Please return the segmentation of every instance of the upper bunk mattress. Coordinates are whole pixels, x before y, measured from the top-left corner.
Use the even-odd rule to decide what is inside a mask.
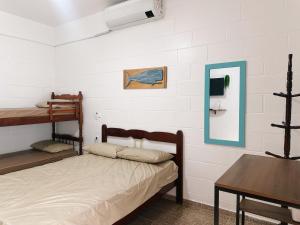
[[[119,159],[112,159],[89,154],[81,156],[65,159],[61,161],[34,168],[0,176],[0,225],[7,225],[110,225],[124,217],[146,201],[159,191],[162,187],[176,180],[178,175],[178,169],[175,163],[171,161],[155,165]]]
[[[0,119],[11,118],[32,117],[40,117],[49,116],[48,110],[50,109],[48,108],[43,108],[33,107],[31,108],[18,108],[4,109],[0,109]],[[65,115],[72,114],[75,112],[56,112],[55,115]],[[60,108],[63,110],[72,109],[75,109],[71,107]]]
[[[9,118],[26,117],[38,117],[50,115],[48,113],[48,108],[41,108],[33,107],[31,108],[18,108],[4,109],[0,109],[0,119],[3,118]]]

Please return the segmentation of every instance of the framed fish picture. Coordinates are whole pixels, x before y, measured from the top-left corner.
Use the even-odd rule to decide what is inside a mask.
[[[125,70],[123,71],[124,81],[124,89],[160,89],[167,88],[167,67],[156,67],[152,68],[148,68],[136,69]]]

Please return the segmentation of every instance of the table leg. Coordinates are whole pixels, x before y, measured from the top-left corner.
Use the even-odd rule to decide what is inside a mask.
[[[242,225],[245,225],[245,211],[242,211]],[[245,197],[243,194],[242,199],[245,199]]]
[[[236,225],[239,225],[240,223],[240,196],[241,195],[237,194],[236,205]]]
[[[283,222],[281,222],[280,225],[289,225],[287,223]],[[289,207],[283,205],[280,207],[284,208],[288,208]]]
[[[215,191],[214,196],[215,194],[214,199],[215,197],[214,202],[214,225],[219,225],[219,191],[218,187],[215,186]]]

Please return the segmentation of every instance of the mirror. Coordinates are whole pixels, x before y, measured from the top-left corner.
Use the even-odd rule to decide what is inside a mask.
[[[216,144],[243,147],[245,146],[245,102],[246,68],[246,61],[240,61],[238,62],[234,62],[206,65],[205,70],[205,143],[212,144]]]

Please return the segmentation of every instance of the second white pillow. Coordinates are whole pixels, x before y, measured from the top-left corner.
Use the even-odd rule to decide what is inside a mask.
[[[92,154],[106,157],[111,158],[117,158],[117,152],[118,152],[124,148],[124,146],[117,145],[113,144],[105,143],[98,143],[90,145],[84,147],[83,149],[88,152]]]
[[[136,148],[131,148],[127,147],[116,153],[118,157],[119,158],[136,161],[140,162],[151,163],[155,164],[158,163],[164,162],[173,158],[173,155],[167,152],[165,152],[157,150],[142,149]]]

